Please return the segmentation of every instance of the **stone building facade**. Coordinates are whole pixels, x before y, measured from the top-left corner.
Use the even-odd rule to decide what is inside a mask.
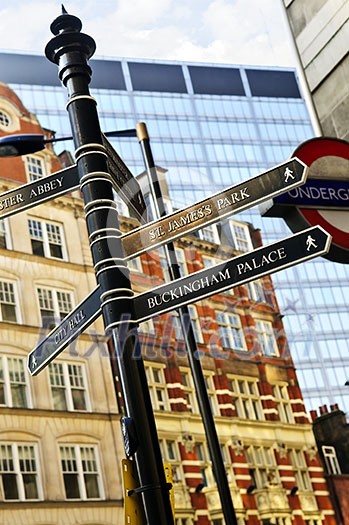
[[[349,140],[348,120],[349,116],[349,95],[347,87],[347,80],[349,76],[349,61],[348,44],[349,22],[349,0],[291,0],[283,0],[284,6],[300,60],[323,135]]]

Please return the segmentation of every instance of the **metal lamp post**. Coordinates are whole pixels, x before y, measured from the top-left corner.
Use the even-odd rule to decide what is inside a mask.
[[[95,50],[95,42],[91,37],[81,32],[82,23],[77,17],[69,15],[63,8],[62,13],[51,25],[51,30],[55,37],[47,44],[45,52],[48,59],[59,66],[59,76],[69,95],[67,106],[71,125],[81,189],[85,205],[86,220],[95,272],[100,289],[101,306],[106,333],[111,335],[115,349],[115,357],[118,367],[126,415],[122,423],[126,454],[135,459],[140,487],[136,490],[141,496],[148,525],[174,525],[169,495],[169,487],[166,482],[143,361],[139,358],[135,359],[134,355],[140,356],[135,347],[139,344],[134,320],[132,301],[133,293],[131,288],[127,266],[124,260],[118,216],[113,196],[112,185],[107,167],[107,155],[103,143],[95,101],[90,94],[89,89],[91,70],[87,62]]]
[[[178,311],[180,321],[184,337],[189,362],[193,378],[200,411],[202,418],[211,459],[214,476],[216,481],[226,525],[237,525],[237,521],[231,495],[214,420],[206,385],[200,361],[197,357],[197,346],[193,327],[188,306],[182,306]],[[150,141],[146,125],[140,122],[137,126],[137,135],[141,146],[147,173],[149,184],[153,199],[155,211],[158,218],[165,216],[166,214],[162,193],[150,145]],[[164,248],[171,280],[174,281],[181,277],[180,269],[178,263],[174,245],[171,241]]]

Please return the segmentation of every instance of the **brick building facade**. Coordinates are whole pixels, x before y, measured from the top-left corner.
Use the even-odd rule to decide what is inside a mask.
[[[0,520],[2,524],[41,524],[120,525],[123,521],[123,500],[121,462],[124,453],[119,424],[122,402],[118,395],[117,369],[113,374],[101,319],[35,378],[29,377],[25,366],[27,354],[36,346],[45,316],[63,317],[96,287],[85,223],[83,204],[78,191],[1,220],[0,275],[0,382],[1,386],[0,413]],[[307,417],[270,277],[259,280],[189,306],[198,348],[239,522],[251,525],[334,525],[333,512],[310,423]],[[175,311],[142,324],[139,333],[164,459],[173,465],[176,525],[220,525],[224,523],[183,340],[177,317]],[[176,247],[182,272],[193,272],[261,244],[260,234],[251,225],[230,219],[223,228],[213,226],[178,241]],[[51,147],[37,153],[18,158],[0,158],[0,193],[60,169],[61,165]],[[4,85],[0,85],[0,134],[43,132],[34,115],[28,113],[15,94]],[[147,252],[130,263],[132,285],[136,294],[164,282],[166,272],[163,251]],[[120,202],[124,232],[138,225]]]

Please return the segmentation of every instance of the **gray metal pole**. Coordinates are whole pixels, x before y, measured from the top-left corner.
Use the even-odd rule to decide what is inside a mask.
[[[200,361],[197,357],[197,345],[188,306],[182,306],[178,311],[182,329],[184,335],[188,358],[194,381],[199,407],[203,422],[211,458],[213,471],[219,492],[226,525],[237,525],[237,521],[227,477],[211,407],[206,385]],[[141,145],[143,155],[154,204],[155,211],[159,219],[166,214],[162,193],[155,166],[150,144],[149,136],[145,123],[138,123],[136,128],[138,139]],[[175,250],[174,244],[171,242],[164,246],[171,280],[175,280],[181,277],[180,271]]]
[[[118,216],[113,196],[113,191],[107,167],[107,155],[103,144],[95,101],[91,96],[89,90],[91,70],[87,62],[95,50],[95,42],[91,37],[81,32],[81,22],[77,17],[68,15],[63,7],[62,14],[51,25],[51,31],[55,36],[47,45],[45,50],[47,58],[59,66],[59,76],[69,95],[67,106],[69,114],[74,142],[81,189],[85,205],[86,220],[96,277],[101,289],[101,306],[106,333],[112,336],[116,351],[115,356],[118,366],[126,415],[123,421],[123,430],[126,454],[135,459],[140,486],[136,491],[140,494],[148,525],[173,525],[174,521],[169,496],[169,488],[166,481],[151,402],[143,362],[140,356],[138,345],[137,329],[133,319],[132,291],[127,266],[124,260]]]

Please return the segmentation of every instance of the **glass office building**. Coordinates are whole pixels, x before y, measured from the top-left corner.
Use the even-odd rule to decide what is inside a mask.
[[[93,72],[91,91],[97,102],[103,131],[133,128],[139,120],[147,123],[156,164],[167,170],[167,179],[173,206],[182,207],[259,173],[288,159],[299,144],[314,136],[308,112],[297,81],[295,71],[288,68],[279,68],[117,59],[91,60]],[[338,403],[341,409],[349,411],[349,387],[344,385],[349,378],[349,333],[347,301],[349,294],[349,270],[347,266],[319,259],[275,274],[273,278],[288,340],[307,408],[317,408],[321,405]],[[36,114],[42,126],[54,130],[58,136],[70,135],[70,125],[65,107],[67,92],[59,83],[57,67],[41,56],[0,53],[0,80],[14,89],[26,107]],[[261,217],[257,206],[238,215],[238,219],[250,222],[261,229],[264,243],[276,241],[291,234],[282,219]],[[144,166],[140,149],[136,138],[112,140],[115,147],[134,174],[142,173]],[[72,141],[56,147],[57,154],[63,147],[72,152]]]

